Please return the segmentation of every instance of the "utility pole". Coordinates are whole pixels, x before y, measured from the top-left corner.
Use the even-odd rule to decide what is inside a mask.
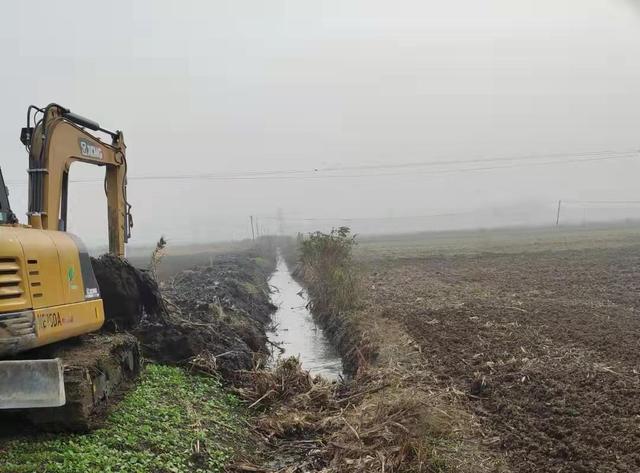
[[[559,226],[560,215],[561,209],[561,200],[558,201],[557,215],[556,222],[556,226]]]
[[[252,215],[250,217],[251,226],[252,236],[252,240],[255,241],[255,236],[254,223],[254,219]]]

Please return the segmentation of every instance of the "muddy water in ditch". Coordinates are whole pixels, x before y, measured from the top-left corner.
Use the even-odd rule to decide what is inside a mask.
[[[292,277],[286,263],[283,258],[279,256],[276,270],[270,278],[269,283],[272,289],[272,302],[279,308],[272,317],[273,323],[273,328],[268,334],[269,340],[279,346],[281,350],[273,349],[274,362],[278,357],[286,357],[295,356],[300,358],[303,369],[310,371],[314,375],[321,375],[329,379],[336,379],[343,374],[342,362],[339,356],[333,348],[321,329],[315,322],[307,307],[308,299],[306,292]]]

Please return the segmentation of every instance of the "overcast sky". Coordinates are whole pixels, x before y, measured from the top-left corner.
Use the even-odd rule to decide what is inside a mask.
[[[11,191],[12,205],[23,221],[26,208],[27,156],[18,138],[29,104],[60,103],[108,128],[123,130],[128,147],[129,195],[134,214],[134,245],[155,241],[161,233],[177,243],[247,237],[250,233],[249,215],[256,215],[266,230],[277,230],[276,210],[281,209],[287,231],[310,230],[348,222],[358,231],[425,229],[552,222],[558,200],[640,200],[640,156],[620,158],[618,153],[640,149],[640,6],[626,0],[518,0],[486,1],[320,0],[112,1],[105,3],[32,0],[28,2],[3,2],[0,24],[2,110],[0,114],[0,163]],[[106,241],[106,204],[99,181],[71,185],[70,228],[92,246]],[[640,217],[640,205],[566,204],[566,220]],[[135,180],[143,176],[191,176],[204,174],[243,177],[238,179]],[[103,170],[76,164],[71,179],[100,177]],[[452,164],[398,167],[387,166],[435,161]],[[516,161],[494,160],[532,155],[538,158]],[[255,171],[282,172],[255,179]],[[364,165],[383,165],[379,168],[357,168]],[[558,160],[561,164],[531,164]]]

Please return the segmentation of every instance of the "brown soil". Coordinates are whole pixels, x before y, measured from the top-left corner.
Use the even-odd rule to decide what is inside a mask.
[[[401,322],[419,346],[424,367],[433,373],[432,389],[459,393],[467,408],[480,419],[482,443],[506,459],[513,472],[633,472],[640,471],[640,280],[640,246],[628,246],[614,249],[591,249],[576,251],[554,251],[390,259],[366,262],[367,306],[385,319]]]
[[[154,316],[166,310],[157,284],[146,271],[140,271],[128,262],[112,255],[106,254],[98,258],[92,258],[92,264],[100,290],[105,312],[105,323],[102,331],[112,331],[127,330],[136,327],[145,316]]]
[[[161,363],[190,364],[196,359],[199,367],[220,372],[230,378],[235,370],[252,368],[255,354],[268,355],[265,328],[275,307],[270,303],[267,279],[276,262],[272,254],[263,252],[268,257],[260,257],[256,250],[249,250],[237,254],[219,255],[208,260],[210,264],[179,272],[160,287],[148,272],[139,270],[127,262],[109,255],[92,260],[104,303],[106,320],[103,331],[130,330],[140,341],[145,357]]]
[[[275,307],[271,304],[267,279],[275,264],[275,258],[261,258],[254,250],[238,254],[219,256],[213,259],[211,266],[203,266],[183,271],[162,286],[161,291],[164,298],[161,310],[146,312],[134,332],[141,342],[144,355],[160,363],[192,363],[195,359],[198,366],[208,371],[219,371],[225,378],[232,379],[236,370],[252,368],[256,355],[268,356],[266,328]]]

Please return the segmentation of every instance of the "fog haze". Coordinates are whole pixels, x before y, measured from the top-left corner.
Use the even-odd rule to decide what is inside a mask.
[[[639,201],[640,155],[630,153],[640,149],[640,9],[637,2],[604,0],[404,1],[234,1],[207,2],[113,1],[98,7],[86,2],[6,2],[0,20],[3,108],[0,118],[0,160],[16,214],[25,221],[27,156],[18,138],[29,104],[59,103],[125,134],[129,167],[129,196],[135,220],[132,244],[150,244],[162,234],[177,243],[250,237],[249,215],[255,215],[264,231],[306,231],[348,223],[358,232],[429,230],[486,226],[554,223],[558,199],[566,201],[563,216],[569,222],[640,217],[640,205],[601,201]],[[92,245],[106,242],[106,205],[100,181],[71,184],[70,229]],[[93,181],[102,175],[102,170],[76,164],[70,178]]]

